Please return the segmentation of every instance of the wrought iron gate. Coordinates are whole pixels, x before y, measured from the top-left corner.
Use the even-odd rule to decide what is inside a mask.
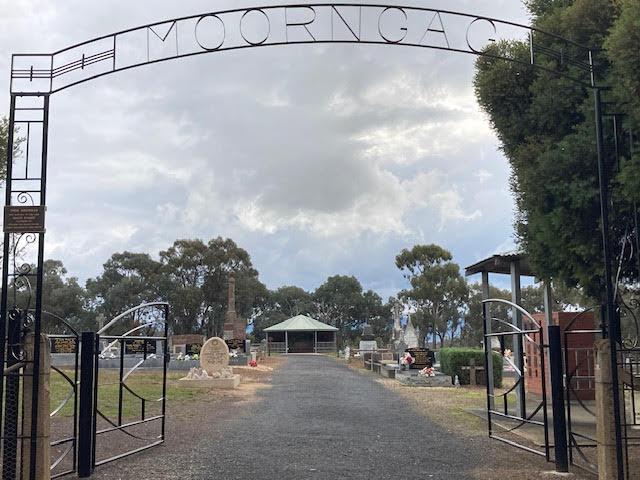
[[[101,330],[102,336],[94,332],[84,332],[81,336],[61,318],[54,314],[42,311],[43,329],[54,353],[65,353],[62,364],[50,366],[51,377],[59,376],[52,400],[54,407],[50,414],[53,434],[51,438],[51,478],[57,478],[78,472],[80,477],[89,476],[94,467],[144,450],[164,442],[167,366],[169,359],[167,339],[169,305],[164,301],[137,306],[116,317]],[[23,314],[16,309],[11,311],[6,366],[3,373],[6,387],[4,402],[4,425],[2,443],[2,479],[11,480],[28,477],[30,438],[24,430],[30,425],[24,404],[26,379],[33,376],[33,361],[25,356],[25,333],[33,319],[33,311]],[[151,367],[162,373],[154,376],[157,397],[149,398],[139,393],[130,383],[136,371]],[[116,441],[107,437],[119,434],[128,440],[127,446],[119,450],[107,448],[108,453],[101,456],[100,447]],[[106,388],[117,388],[117,401],[115,405],[105,405],[101,400],[101,392],[106,383]],[[122,329],[124,324],[137,324],[120,335],[107,335],[107,330]],[[117,345],[118,355],[111,359],[108,351]],[[135,409],[127,403],[135,403]],[[149,381],[144,387],[149,390]],[[45,349],[43,355],[50,353]]]
[[[33,359],[29,366],[23,356],[24,330],[29,328],[38,340],[42,332],[42,290],[44,254],[49,105],[52,94],[96,78],[137,67],[178,58],[227,50],[291,44],[340,43],[378,44],[444,50],[494,58],[537,68],[577,83],[594,93],[603,247],[605,264],[606,320],[614,367],[615,385],[622,385],[622,393],[614,389],[615,396],[630,397],[634,411],[616,411],[617,440],[621,479],[624,471],[622,450],[627,451],[635,423],[630,423],[629,413],[635,414],[635,349],[624,347],[616,318],[612,284],[608,186],[602,130],[601,92],[594,60],[598,53],[589,47],[527,25],[469,14],[422,7],[358,3],[330,4],[277,5],[212,12],[171,19],[117,32],[70,46],[52,53],[13,54],[11,62],[9,128],[5,206],[5,214],[30,218],[29,225],[4,225],[2,296],[0,304],[0,357],[4,362],[0,374],[0,398],[4,398],[4,407],[0,414],[2,433],[3,479],[15,479],[17,469],[28,471],[30,480],[36,479],[40,342],[35,342]],[[401,14],[405,21],[411,16],[425,13],[438,20],[443,29],[428,29],[447,43],[424,44],[406,39],[407,27],[400,28],[401,37],[390,37],[380,29],[380,19],[394,11]],[[530,56],[525,60],[485,53],[486,41],[496,41],[504,31],[517,32],[515,36],[528,39]],[[542,331],[535,327],[528,329],[519,328],[508,334],[487,332],[486,340],[511,337],[521,345],[530,345],[544,363]],[[548,434],[545,420],[539,420],[536,415],[546,415],[546,399],[528,416],[521,394],[515,430],[527,424],[543,427],[545,439],[544,455],[548,457]],[[287,9],[303,9],[314,18],[301,23],[279,22],[279,34],[271,34],[270,14],[287,17]],[[306,27],[316,19],[316,8],[331,14],[331,35],[325,38],[315,38]],[[267,35],[263,38],[246,37],[242,30],[242,19],[253,13],[267,22]],[[21,415],[18,402],[26,368],[31,370],[33,382],[26,423]],[[460,43],[450,44],[442,17],[458,19],[455,23],[467,26]],[[219,44],[205,41],[200,30],[205,24],[217,25],[222,37]],[[363,14],[378,20],[377,34],[369,39],[361,30]],[[508,401],[503,412],[494,409],[494,391],[488,392],[489,424],[492,415],[510,419]],[[480,24],[494,32],[490,38],[474,38],[473,31]],[[240,35],[226,37],[225,22],[239,22]],[[334,36],[333,19],[338,19],[349,32],[346,37]],[[351,24],[339,12],[347,7],[357,13],[358,23]],[[93,369],[83,369],[82,378],[95,383],[97,363],[94,358]],[[288,27],[302,27],[310,36],[288,36]],[[99,349],[98,338],[86,339],[83,350]],[[193,32],[186,45],[177,30]],[[632,376],[618,382],[618,367]],[[29,450],[28,465],[22,465],[24,447]],[[86,414],[93,412],[94,403],[84,404]],[[24,149],[16,149],[22,134],[25,140]],[[114,421],[118,431],[124,431],[125,425]],[[492,365],[491,353],[487,353],[488,366]],[[516,365],[521,376],[525,365]],[[524,390],[519,379],[515,389]],[[91,397],[88,389],[81,397]],[[543,374],[541,387],[546,388]],[[23,294],[18,302],[16,292]],[[10,301],[10,289],[15,297]]]
[[[95,467],[142,451],[163,443],[165,427],[167,366],[170,358],[168,350],[168,328],[169,304],[165,302],[152,302],[132,308],[114,318],[98,332],[85,332],[82,336],[83,349],[82,353],[80,393],[80,419],[92,419],[80,423],[79,442],[80,446],[78,471],[80,478],[90,476]],[[156,397],[150,398],[141,393],[130,383],[136,371],[151,367],[161,370],[160,378],[145,381],[146,388],[153,384]],[[113,398],[106,395],[108,388],[117,386],[117,400],[113,404]],[[127,330],[122,334],[109,335],[108,331]],[[126,438],[125,448],[115,448]],[[133,360],[132,364],[126,365],[126,360]]]
[[[485,367],[487,390],[487,418],[490,437],[521,449],[543,456],[549,461],[550,455],[549,430],[547,412],[547,382],[543,328],[529,313],[520,306],[510,301],[499,299],[487,299],[482,301],[485,330]],[[492,339],[498,339],[501,353],[500,369],[504,358],[511,366],[516,376],[513,386],[497,393],[493,377],[493,357],[498,354],[492,351]],[[527,358],[528,368],[535,369],[536,378],[540,380],[540,395],[530,398],[534,402],[527,403],[524,385],[525,381],[525,366],[522,358],[511,361],[505,354],[505,347],[509,342],[521,352],[528,352]],[[522,327],[516,319],[498,319],[490,316],[490,304],[499,303],[511,307],[512,311],[522,315]],[[524,436],[513,433],[529,429],[529,441],[525,441]],[[534,367],[532,359],[538,360]]]

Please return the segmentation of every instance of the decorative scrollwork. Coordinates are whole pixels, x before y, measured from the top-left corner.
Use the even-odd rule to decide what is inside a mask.
[[[17,202],[22,205],[30,203],[32,207],[36,205],[36,204],[34,199],[30,192],[24,191],[22,191],[18,193],[17,198]]]
[[[625,281],[625,267],[632,263],[635,257],[639,253],[634,249],[633,234],[635,233],[633,227],[628,225],[622,238],[620,253],[618,258],[614,290],[614,294],[617,305],[618,315],[620,326],[620,335],[623,348],[631,349],[639,347],[640,341],[640,324],[638,318],[640,311],[640,299],[638,298],[639,290]]]

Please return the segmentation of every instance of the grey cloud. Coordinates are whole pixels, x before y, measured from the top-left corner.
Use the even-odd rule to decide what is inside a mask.
[[[207,55],[138,69],[107,77],[56,95],[52,101],[50,195],[47,255],[62,259],[73,274],[84,278],[95,275],[111,252],[125,249],[158,252],[176,238],[230,236],[250,252],[267,285],[297,284],[312,290],[333,273],[353,274],[386,297],[404,286],[393,264],[394,254],[415,242],[437,242],[452,250],[460,264],[471,263],[482,253],[504,242],[511,234],[511,200],[507,188],[508,169],[481,117],[468,106],[474,58],[426,50],[359,46],[293,46]],[[183,6],[175,2],[42,2],[42,16],[34,11],[0,33],[0,44],[12,50],[50,50],[96,35],[154,20],[224,8],[238,3],[195,1]],[[523,17],[516,1],[495,2],[430,2],[430,6]],[[447,219],[443,226],[438,193],[456,192],[460,200],[460,217]],[[243,209],[255,206],[257,218],[275,228],[249,228]],[[35,25],[52,34],[36,38],[28,35]],[[475,174],[481,169],[493,177],[482,185]],[[9,87],[0,75],[0,89]]]

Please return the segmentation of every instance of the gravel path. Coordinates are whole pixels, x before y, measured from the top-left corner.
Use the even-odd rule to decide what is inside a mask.
[[[495,478],[512,472],[504,467],[530,470],[534,475],[519,478],[538,478],[540,470],[551,470],[551,466],[535,456],[481,437],[462,437],[432,423],[405,407],[400,396],[374,381],[374,377],[353,371],[335,360],[322,356],[291,356],[285,364],[273,374],[272,387],[258,390],[256,400],[227,406],[221,411],[212,411],[203,404],[188,440],[171,441],[172,433],[188,425],[175,418],[168,425],[167,445],[97,468],[93,478],[130,479],[338,479],[438,479]]]

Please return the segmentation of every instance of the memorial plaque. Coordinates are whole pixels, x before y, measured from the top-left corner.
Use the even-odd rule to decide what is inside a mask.
[[[202,344],[186,344],[185,347],[185,354],[192,356],[197,354],[199,355],[201,351],[202,347]]]
[[[4,213],[4,233],[45,233],[45,206],[5,206]]]
[[[230,350],[239,350],[245,353],[245,341],[241,339],[234,338],[234,339],[225,340],[225,341],[227,345]]]
[[[125,354],[144,354],[145,342],[147,355],[154,354],[156,353],[156,343],[155,341],[136,339],[131,340],[125,340]]]
[[[413,357],[415,361],[410,367],[412,369],[422,369],[426,367],[433,367],[433,352],[427,349],[423,348],[410,348],[406,350]]]
[[[76,350],[76,338],[51,338],[51,353],[59,353],[74,354]]]
[[[208,339],[202,347],[199,357],[200,363],[200,367],[206,371],[209,375],[227,368],[229,364],[229,349],[224,340],[218,337],[214,337],[209,339]]]

